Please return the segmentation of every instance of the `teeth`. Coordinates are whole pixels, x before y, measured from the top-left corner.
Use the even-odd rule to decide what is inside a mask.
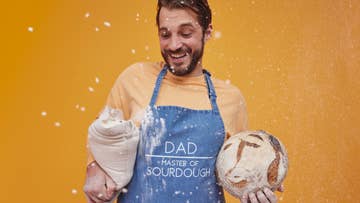
[[[170,56],[174,58],[179,58],[183,57],[187,55],[187,53],[183,54],[171,54]]]

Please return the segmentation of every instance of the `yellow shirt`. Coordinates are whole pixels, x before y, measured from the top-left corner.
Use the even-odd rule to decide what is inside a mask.
[[[151,99],[157,77],[163,67],[164,63],[153,63],[147,62],[145,63],[136,63],[130,66],[121,73],[111,90],[106,103],[108,107],[113,108],[120,111],[124,120],[133,120],[139,126],[144,115],[146,109]],[[211,109],[211,105],[205,79],[203,75],[192,77],[172,75],[169,71],[165,76],[161,84],[159,94],[156,102],[156,106],[169,105],[201,110],[206,109]],[[234,135],[233,134],[247,129],[247,116],[245,100],[238,88],[221,80],[217,79],[212,76],[211,78],[213,82],[217,96],[217,104],[225,126],[226,136]],[[94,160],[90,151],[89,155],[88,164]]]

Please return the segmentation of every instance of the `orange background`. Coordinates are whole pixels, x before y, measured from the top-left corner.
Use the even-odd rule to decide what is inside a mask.
[[[205,47],[204,65],[217,77],[230,81],[241,89],[247,101],[250,129],[265,129],[280,138],[287,148],[291,166],[285,183],[286,192],[278,195],[280,202],[355,202],[360,198],[357,184],[359,184],[360,112],[360,2],[353,0],[280,0],[268,1],[210,0],[214,16],[213,26],[217,34]],[[102,107],[115,78],[128,65],[137,61],[161,61],[155,23],[156,0],[142,0],[120,1],[111,0],[49,1],[42,0],[24,1],[3,1],[0,11],[1,29],[1,76],[0,88],[1,128],[0,159],[1,163],[0,202],[86,202],[82,192],[85,171],[87,127]],[[103,25],[104,21],[111,22],[110,28]],[[239,202],[228,196],[229,202]],[[60,122],[60,127],[53,126],[55,122]],[[28,32],[28,27],[33,27],[33,32]],[[97,76],[101,82],[94,82]],[[46,117],[40,114],[46,110]],[[94,92],[87,90],[90,85]],[[85,18],[87,11],[91,16]]]

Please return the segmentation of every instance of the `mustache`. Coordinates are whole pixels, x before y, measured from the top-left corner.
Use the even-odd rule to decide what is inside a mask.
[[[174,51],[166,49],[164,51],[166,55],[175,54],[190,53],[193,51],[189,48],[180,48]]]

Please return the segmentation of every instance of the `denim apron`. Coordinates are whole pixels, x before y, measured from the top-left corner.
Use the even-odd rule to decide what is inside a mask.
[[[168,70],[167,66],[164,66],[157,79],[150,103],[140,127],[140,139],[134,172],[131,182],[127,185],[128,191],[126,194],[121,194],[118,199],[118,203],[188,203],[221,203],[225,202],[222,187],[218,185],[215,172],[215,164],[217,155],[224,141],[225,132],[223,122],[216,101],[216,95],[214,87],[210,78],[210,73],[203,69],[212,110],[196,110],[175,106],[155,106],[162,81]]]

